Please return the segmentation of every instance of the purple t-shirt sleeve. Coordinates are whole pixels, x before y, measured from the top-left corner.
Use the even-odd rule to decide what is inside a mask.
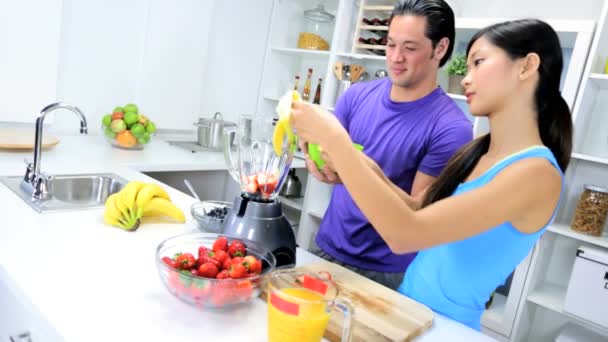
[[[451,157],[457,150],[465,144],[471,141],[473,136],[471,123],[464,121],[448,122],[434,132],[433,136],[430,139],[429,147],[420,164],[418,171],[434,177],[438,176],[444,168]]]

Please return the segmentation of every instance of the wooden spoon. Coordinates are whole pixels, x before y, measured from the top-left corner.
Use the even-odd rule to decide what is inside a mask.
[[[365,69],[362,65],[354,64],[352,65],[351,66],[351,81],[353,82],[357,82],[362,73],[366,70]]]
[[[343,62],[339,61],[335,63],[333,71],[337,79],[341,81],[343,78]]]

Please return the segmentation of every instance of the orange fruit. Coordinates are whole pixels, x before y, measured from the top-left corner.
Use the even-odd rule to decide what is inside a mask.
[[[116,139],[119,145],[125,147],[132,147],[136,145],[137,141],[136,137],[130,132],[130,131],[126,130],[121,132],[116,135]]]

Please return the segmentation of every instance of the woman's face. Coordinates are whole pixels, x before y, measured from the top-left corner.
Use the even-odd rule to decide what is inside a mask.
[[[475,116],[484,116],[490,113],[501,110],[510,97],[515,95],[515,90],[518,84],[519,78],[519,69],[517,63],[508,56],[505,51],[492,44],[492,43],[483,36],[474,42],[467,57],[467,73],[462,82],[470,113]]]

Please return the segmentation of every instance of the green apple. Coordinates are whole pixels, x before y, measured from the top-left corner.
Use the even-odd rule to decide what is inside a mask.
[[[118,106],[117,108],[116,106],[112,112],[113,113],[123,113],[125,112],[123,108],[123,107]]]
[[[137,139],[138,143],[143,144],[147,144],[150,140],[150,133],[146,132],[145,132],[139,137],[137,137]]]
[[[138,108],[135,104],[131,103],[130,103],[128,104],[127,104],[123,107],[125,112],[131,112],[138,113]]]
[[[112,120],[112,116],[111,114],[107,114],[103,116],[102,121],[103,126],[106,127],[110,126]]]
[[[155,124],[151,121],[149,121],[146,126],[146,131],[149,133],[155,133],[157,129]]]
[[[147,133],[145,127],[142,125],[138,123],[135,123],[130,129],[131,133],[136,137],[138,138],[144,135],[144,133]]]
[[[308,153],[310,158],[316,165],[318,169],[322,169],[325,165],[325,161],[321,156],[322,149],[316,144],[309,143],[308,146]],[[361,151],[363,150],[363,146],[359,144],[353,143],[353,145],[357,150]]]
[[[124,121],[122,120],[113,120],[111,123],[110,127],[113,132],[115,133],[119,133],[125,130],[126,130],[126,125]]]
[[[110,127],[106,127],[104,131],[104,133],[107,137],[111,139],[115,139],[116,135],[116,133],[112,131]]]
[[[129,127],[137,122],[138,122],[139,117],[137,113],[130,111],[126,111],[123,119],[127,125]]]

